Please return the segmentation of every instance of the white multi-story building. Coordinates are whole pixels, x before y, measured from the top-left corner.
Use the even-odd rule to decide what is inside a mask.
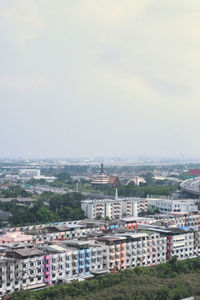
[[[1,245],[0,272],[0,297],[12,293],[21,289],[34,289],[69,281],[74,280],[83,280],[107,272],[113,272],[137,266],[150,266],[158,264],[170,259],[175,255],[180,259],[184,259],[192,257],[200,256],[200,230],[198,230],[199,220],[199,215],[183,215],[177,224],[178,226],[186,225],[185,229],[163,226],[154,225],[149,223],[150,219],[144,222],[135,218],[136,225],[130,227],[130,223],[125,224],[122,229],[113,225],[108,225],[106,229],[107,233],[103,233],[106,227],[96,236],[92,236],[92,240],[87,240],[87,237],[79,239],[70,239],[59,237],[55,245],[52,241],[43,242],[43,245],[34,245],[31,243],[5,243]],[[106,221],[89,221],[97,224],[99,222],[105,225]],[[126,218],[125,220],[132,222],[134,218]],[[113,227],[121,230],[112,230]],[[174,219],[178,222],[178,216]],[[190,228],[193,224],[194,229]],[[117,224],[122,221],[116,221]],[[173,219],[169,218],[169,222]],[[54,232],[49,233],[54,235]]]
[[[40,178],[40,169],[20,169],[19,171],[19,175],[21,179],[27,179],[36,178]]]
[[[160,234],[156,232],[152,232],[148,233],[144,232],[138,233],[127,233],[119,235],[113,236],[107,236],[101,237],[97,239],[98,243],[105,244],[104,253],[104,267],[108,268],[109,271],[122,270],[128,268],[132,268],[136,266],[148,266],[157,264],[166,261],[166,242],[167,238],[164,236],[160,236]]]
[[[179,259],[185,259],[191,257],[197,256],[198,254],[198,245],[196,250],[196,246],[194,242],[195,236],[194,232],[192,231],[193,232],[181,233],[175,233],[173,232],[167,236],[167,253],[166,255],[167,259],[170,259],[171,257],[176,255],[178,258]]]
[[[81,207],[87,217],[91,219],[95,219],[99,217],[103,218],[118,219],[122,217],[127,216],[127,217],[132,216],[137,217],[139,212],[147,211],[147,199],[143,198],[121,198],[123,199],[118,198],[120,199],[116,199],[112,200],[111,199],[91,200],[83,200],[81,203]]]
[[[193,211],[197,211],[198,209],[198,207],[196,203],[197,201],[194,199],[178,199],[180,200],[166,199],[148,198],[148,207],[154,210],[158,210],[162,213],[167,214],[171,212],[183,212],[187,213]]]
[[[198,213],[193,214],[191,213],[170,213],[170,216],[167,216],[167,218],[161,219],[162,222],[166,224],[170,227],[177,227],[182,228],[184,229],[186,227],[200,228],[200,214]]]
[[[21,289],[25,289],[38,288],[44,287],[45,285],[43,278],[43,260],[44,254],[41,250],[25,248],[25,249],[10,250],[1,258],[0,263],[0,296],[7,294],[12,293]]]
[[[45,284],[53,285],[58,283],[65,282],[80,278],[80,277],[84,278],[93,273],[91,272],[99,270],[102,271],[103,267],[103,249],[101,245],[95,245],[94,241],[84,241],[74,240],[72,241],[66,241],[58,245],[53,245],[42,247],[42,249],[45,249],[48,254],[46,255],[47,267],[49,267],[49,270],[47,269],[44,274],[44,278],[48,280]]]

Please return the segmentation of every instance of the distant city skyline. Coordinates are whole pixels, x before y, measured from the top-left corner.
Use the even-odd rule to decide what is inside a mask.
[[[51,0],[7,0],[0,3],[0,45],[1,49],[0,64],[0,158],[31,158],[108,157],[155,158],[199,159],[200,151],[200,142],[198,138],[200,103],[199,99],[200,91],[199,79],[200,67],[200,1],[156,0],[123,0],[78,0],[74,1],[64,0],[55,1]]]

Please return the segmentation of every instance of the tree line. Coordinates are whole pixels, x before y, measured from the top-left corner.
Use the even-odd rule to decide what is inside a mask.
[[[35,199],[33,206],[29,206],[21,205],[17,200],[13,200],[9,202],[0,202],[0,208],[4,211],[9,212],[13,215],[8,219],[9,224],[16,226],[20,226],[32,224],[36,224],[53,222],[82,219],[84,218],[84,214],[81,208],[81,200],[83,199],[82,195],[78,193],[60,194],[49,192],[45,192],[40,195],[38,199]]]

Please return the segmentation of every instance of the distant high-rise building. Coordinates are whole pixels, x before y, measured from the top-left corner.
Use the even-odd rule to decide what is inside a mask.
[[[20,178],[24,178],[28,179],[35,178],[39,178],[40,176],[40,169],[21,169],[20,168],[19,173]]]

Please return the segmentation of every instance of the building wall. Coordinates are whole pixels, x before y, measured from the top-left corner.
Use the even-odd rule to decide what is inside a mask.
[[[81,205],[86,217],[93,219],[94,219],[98,216],[101,216],[103,218],[108,217],[111,219],[118,219],[124,216],[137,216],[138,214],[139,213],[143,211],[147,211],[148,206],[147,205],[147,199],[133,198],[123,198],[125,199],[113,200],[107,199],[101,200],[84,200]]]

